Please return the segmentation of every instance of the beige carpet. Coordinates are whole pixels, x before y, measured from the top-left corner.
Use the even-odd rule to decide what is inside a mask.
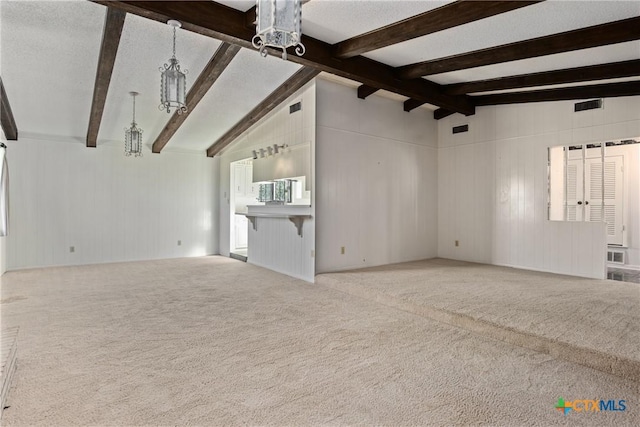
[[[9,272],[2,279],[2,327],[20,326],[18,368],[2,423],[9,425],[394,425],[640,425],[638,383],[512,345],[318,285],[313,285],[237,261],[216,257],[200,258]],[[558,398],[573,399],[626,399],[627,412],[574,413],[563,415],[553,408]]]
[[[318,275],[316,282],[342,291],[450,324],[490,337],[550,354],[566,360],[582,364],[640,382],[640,284],[582,278],[442,259],[432,259],[351,271]]]

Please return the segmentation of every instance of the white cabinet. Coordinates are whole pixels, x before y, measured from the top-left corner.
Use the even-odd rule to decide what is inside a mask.
[[[245,197],[257,198],[258,194],[258,184],[253,183],[253,164],[245,165]]]
[[[234,191],[236,195],[242,196],[245,194],[246,180],[245,165],[242,163],[238,163],[234,165]]]
[[[247,248],[248,244],[248,221],[245,215],[235,214],[235,248],[240,249]]]
[[[257,185],[253,185],[253,166],[250,162],[246,162],[238,162],[233,165],[234,179],[233,186],[234,184],[234,192],[237,197],[248,197],[253,198],[257,197]]]

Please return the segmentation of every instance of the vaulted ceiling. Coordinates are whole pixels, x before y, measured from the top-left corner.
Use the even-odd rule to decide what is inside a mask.
[[[640,1],[439,1],[311,0],[304,3],[302,28],[307,52],[300,58],[291,50],[285,62],[275,50],[265,59],[251,47],[255,1],[245,0],[187,2],[155,1],[1,1],[0,6],[0,82],[2,86],[2,123],[5,136],[11,140],[11,117],[20,136],[74,141],[88,146],[122,144],[124,129],[131,122],[131,90],[141,93],[136,102],[136,120],[144,130],[144,143],[155,152],[166,150],[198,150],[213,156],[226,147],[242,130],[319,72],[360,88],[357,95],[363,99],[374,94],[403,100],[405,112],[419,107],[433,109],[436,119],[454,113],[471,114],[483,105],[613,96],[640,95]],[[177,55],[182,67],[190,70],[187,77],[189,113],[181,117],[158,110],[160,68],[171,56],[172,29],[164,23],[175,18],[184,25],[177,35]]]

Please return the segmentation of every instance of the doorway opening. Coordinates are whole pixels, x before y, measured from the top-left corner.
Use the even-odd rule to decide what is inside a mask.
[[[248,212],[248,205],[256,204],[257,196],[257,184],[253,184],[253,162],[251,158],[230,163],[230,257],[246,262],[249,256],[248,227],[248,221],[246,215]]]

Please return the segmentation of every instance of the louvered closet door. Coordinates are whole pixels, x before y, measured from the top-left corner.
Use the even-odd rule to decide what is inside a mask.
[[[607,243],[611,245],[623,245],[623,156],[606,156],[604,164],[604,201],[602,197],[602,172],[603,164],[600,159],[587,159],[585,163],[586,168],[585,179],[585,201],[589,203],[585,205],[586,221],[603,221],[607,223]],[[602,206],[604,202],[604,219]]]
[[[577,160],[570,160],[567,162],[566,177],[566,221],[583,221],[583,164],[582,159]]]

